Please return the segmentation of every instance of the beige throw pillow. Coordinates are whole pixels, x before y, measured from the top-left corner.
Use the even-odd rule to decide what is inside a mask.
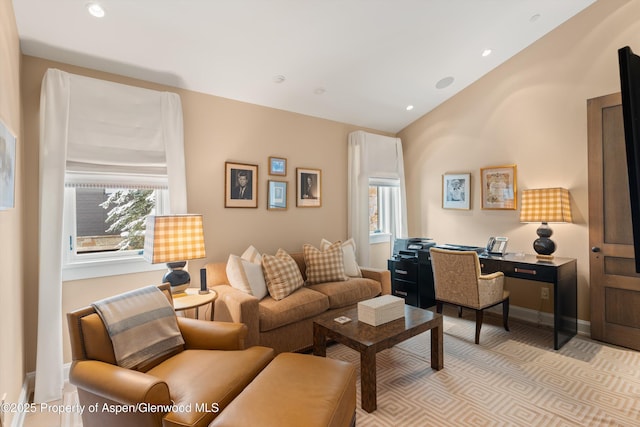
[[[260,300],[267,295],[267,289],[261,264],[251,262],[235,255],[230,255],[227,263],[226,270],[227,277],[231,286],[241,291],[254,296]]]
[[[343,254],[344,270],[346,275],[350,277],[362,277],[361,271],[356,260],[356,245],[354,240],[355,239],[351,238],[341,244]],[[332,244],[331,242],[325,239],[321,239],[320,250],[325,252]]]
[[[307,284],[315,284],[328,282],[343,281],[348,279],[345,274],[343,258],[343,252],[341,246],[341,242],[338,241],[328,247],[325,251],[321,251],[310,244],[303,244],[303,251],[306,267]]]
[[[262,266],[268,290],[272,298],[277,301],[281,300],[303,286],[304,282],[299,268],[296,262],[287,252],[279,248],[275,256],[264,254],[262,256]]]

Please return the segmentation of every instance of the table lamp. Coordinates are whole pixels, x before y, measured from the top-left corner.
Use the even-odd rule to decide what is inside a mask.
[[[202,215],[185,214],[187,215],[147,216],[144,249],[144,259],[153,264],[166,262],[169,270],[163,277],[163,283],[170,282],[172,294],[183,292],[190,286],[190,274],[184,268],[188,260],[204,258],[206,256],[204,243]]]
[[[520,215],[520,222],[541,222],[541,226],[537,230],[538,239],[534,240],[533,247],[537,254],[537,259],[548,260],[553,259],[553,253],[556,248],[555,243],[549,238],[552,234],[552,230],[547,224],[551,222],[562,223],[571,223],[572,221],[569,191],[563,188],[547,188],[543,189],[534,189],[524,190],[522,194],[522,205]]]

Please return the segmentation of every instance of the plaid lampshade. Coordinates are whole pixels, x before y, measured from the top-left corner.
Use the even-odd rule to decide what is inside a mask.
[[[556,222],[560,223],[564,222],[571,223],[572,219],[569,195],[569,190],[562,188],[547,188],[543,189],[530,189],[522,191],[522,205],[520,215],[520,222]]]
[[[171,215],[169,216],[148,216],[146,224],[144,255],[144,259],[154,264],[176,262],[202,258],[206,257],[204,241],[202,215]]]

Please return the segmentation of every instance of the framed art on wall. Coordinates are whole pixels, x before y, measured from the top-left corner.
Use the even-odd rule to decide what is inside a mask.
[[[517,188],[516,165],[508,165],[506,166],[500,166],[481,168],[482,209],[496,209],[515,210],[517,207]]]
[[[0,210],[4,210],[14,208],[15,204],[15,195],[16,139],[0,119]]]
[[[321,169],[296,168],[296,184],[296,206],[301,207],[321,207]]]
[[[442,207],[446,209],[457,209],[470,210],[470,191],[471,173],[452,174],[448,173],[443,175],[442,182]]]
[[[269,159],[269,174],[279,176],[286,176],[287,172],[287,160],[286,158],[270,156]]]
[[[257,195],[258,165],[237,163],[230,162],[225,162],[225,207],[253,208],[257,208]]]
[[[282,181],[272,180],[268,180],[268,199],[267,210],[287,210],[287,192],[288,182]]]

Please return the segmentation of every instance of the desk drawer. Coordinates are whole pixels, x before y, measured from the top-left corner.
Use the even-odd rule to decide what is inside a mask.
[[[418,290],[417,283],[400,280],[394,280],[392,284],[392,295],[399,297],[404,298],[406,304],[418,307]]]
[[[556,276],[556,269],[553,267],[549,267],[540,265],[511,263],[502,263],[502,270],[506,276],[530,280],[549,282],[555,282]]]
[[[398,261],[393,261],[389,263],[389,267],[393,280],[399,279],[416,282],[417,280],[418,267],[417,263],[410,261],[405,261],[402,260]]]

